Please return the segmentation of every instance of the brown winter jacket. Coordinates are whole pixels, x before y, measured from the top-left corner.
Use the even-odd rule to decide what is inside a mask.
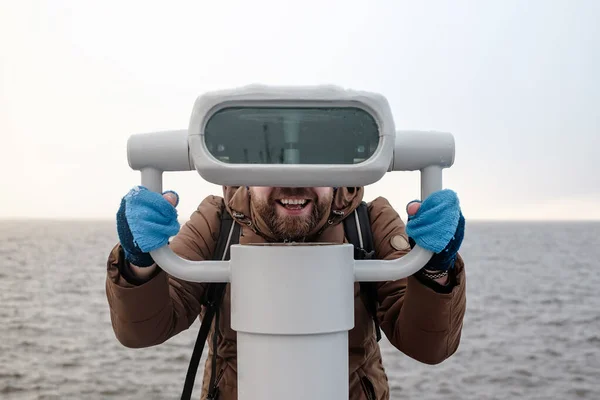
[[[444,291],[413,276],[396,281],[378,283],[378,317],[381,328],[392,345],[414,359],[427,364],[441,363],[458,349],[466,304],[463,262],[459,255],[451,277],[451,287]],[[207,285],[181,281],[160,270],[146,283],[135,285],[124,279],[122,271],[127,267],[121,247],[117,244],[110,254],[107,265],[106,290],[115,337],[125,346],[136,348],[157,345],[186,329],[205,311],[201,303]],[[219,235],[220,215],[223,204],[241,226],[240,244],[270,241],[270,236],[262,221],[251,211],[247,189],[243,187],[226,187],[224,197],[208,196],[200,205],[170,244],[175,253],[188,260],[201,260],[210,259]],[[389,400],[389,387],[374,329],[374,325],[359,294],[359,284],[355,283],[355,326],[349,333],[350,400]],[[410,250],[402,220],[386,199],[379,197],[368,204],[376,254],[379,259],[397,259]],[[221,316],[218,331],[217,367],[221,400],[237,400],[236,334],[230,327],[230,294],[228,285],[220,310]],[[363,188],[340,188],[335,195],[331,214],[322,221],[322,227],[306,240],[313,242],[345,242],[342,220],[358,206],[363,197]],[[211,366],[210,348],[205,367],[201,398],[205,400]],[[207,343],[213,343],[210,336]]]

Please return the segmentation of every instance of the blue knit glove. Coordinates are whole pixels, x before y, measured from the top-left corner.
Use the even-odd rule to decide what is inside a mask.
[[[140,267],[147,267],[155,263],[149,252],[167,244],[170,237],[176,235],[180,228],[175,207],[169,203],[161,194],[153,192],[142,186],[136,186],[122,198],[119,210],[116,215],[117,229],[118,236],[126,258],[131,263]],[[173,193],[176,198],[176,206],[179,200],[177,193],[170,191],[162,193]]]
[[[409,215],[406,230],[411,246],[416,244],[425,249],[432,251],[434,255],[424,268],[431,270],[445,270],[452,269],[464,236],[465,220],[462,214],[458,198],[455,192],[447,189],[433,193],[422,202],[416,214]]]

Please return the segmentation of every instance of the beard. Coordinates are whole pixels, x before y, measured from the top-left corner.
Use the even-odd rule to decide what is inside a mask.
[[[330,211],[333,198],[333,194],[319,198],[316,193],[309,188],[281,188],[275,187],[271,192],[267,200],[257,199],[251,197],[251,203],[254,209],[277,240],[284,240],[295,241],[302,240],[316,228],[319,223]],[[311,209],[309,215],[282,215],[277,212],[278,204],[276,199],[288,197],[296,196],[305,198],[310,201]]]

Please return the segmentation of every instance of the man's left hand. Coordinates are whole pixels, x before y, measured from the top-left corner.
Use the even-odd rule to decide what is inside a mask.
[[[453,268],[460,247],[464,236],[465,222],[456,193],[447,189],[433,193],[422,202],[418,201],[410,202],[407,206],[408,221],[406,229],[411,245],[417,244],[422,247],[435,253],[434,255],[424,268],[429,271],[446,271]]]

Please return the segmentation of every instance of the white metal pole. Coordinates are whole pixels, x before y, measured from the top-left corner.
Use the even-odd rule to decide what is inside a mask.
[[[436,165],[432,165],[421,169],[421,200],[425,200],[431,194],[442,189],[442,174],[443,170],[441,166]]]
[[[162,176],[163,172],[155,168],[148,167],[141,170],[141,185],[149,189],[148,190],[160,193],[162,192]]]
[[[417,245],[407,254],[399,259],[391,260],[357,260],[355,263],[355,277],[356,281],[382,281],[402,279],[413,274],[419,270],[430,260],[433,253],[424,249]],[[443,179],[443,168],[438,165],[431,165],[421,168],[421,199],[423,200],[433,193],[442,189]]]

